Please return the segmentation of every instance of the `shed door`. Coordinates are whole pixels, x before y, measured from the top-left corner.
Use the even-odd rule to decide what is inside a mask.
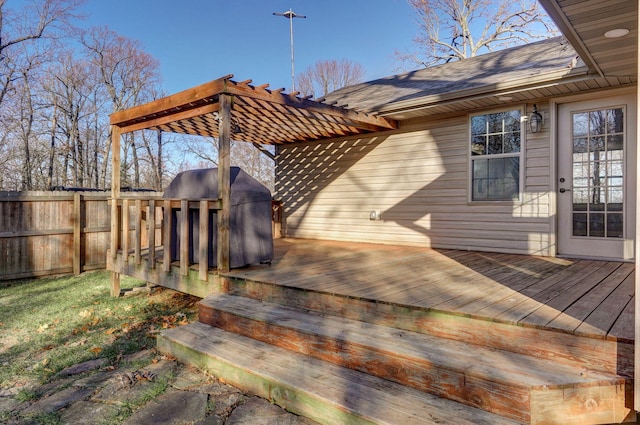
[[[608,99],[565,104],[559,105],[558,118],[558,251],[559,255],[619,259],[633,258],[633,237],[635,230],[634,216],[635,208],[635,162],[630,159],[635,158],[635,113],[634,96],[621,96]]]

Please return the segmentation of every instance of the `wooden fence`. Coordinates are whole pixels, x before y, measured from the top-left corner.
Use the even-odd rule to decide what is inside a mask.
[[[109,206],[110,192],[0,192],[0,280],[6,280],[58,274],[79,274],[84,271],[106,268],[106,253],[110,243],[110,217],[111,211]],[[127,194],[128,199],[136,199],[137,194]],[[148,197],[149,193],[142,195]]]
[[[0,192],[0,281],[60,274],[80,274],[81,272],[106,268],[106,255],[111,243],[111,223],[110,192]],[[132,192],[120,194],[132,208],[127,208],[129,224],[125,246],[136,247],[137,251],[148,246],[147,226],[152,225],[156,229],[151,239],[155,246],[163,245],[163,215],[162,208],[149,207],[149,199],[156,199],[158,207],[163,205],[162,193],[152,192],[137,193]],[[281,209],[280,201],[273,201],[273,237],[280,237]],[[122,244],[122,236],[118,233],[118,245]],[[156,210],[151,221],[150,208]],[[136,240],[142,241],[141,246],[136,246]],[[141,220],[146,224],[140,228]],[[117,223],[120,230],[123,223]]]

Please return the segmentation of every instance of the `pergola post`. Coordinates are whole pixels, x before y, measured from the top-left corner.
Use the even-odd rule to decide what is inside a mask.
[[[230,269],[230,142],[231,116],[232,96],[222,93],[219,97],[219,137],[218,160],[218,197],[221,202],[221,208],[217,213],[217,267],[219,272],[228,272]]]
[[[121,130],[118,126],[111,125],[112,145],[112,159],[111,164],[112,168],[111,187],[111,240],[111,256],[114,261],[117,257],[118,241],[119,232],[118,223],[119,219],[118,210],[118,201],[120,197],[120,172]],[[112,271],[111,276],[111,296],[116,297],[120,296],[120,273]]]
[[[634,357],[634,411],[640,411],[640,296],[640,251],[638,246],[640,239],[640,208],[637,207],[640,200],[640,184],[638,184],[638,170],[636,170],[636,186],[635,201],[636,205],[635,212],[635,227],[636,231],[634,243],[635,273],[635,289],[634,293],[635,311],[635,316],[634,320],[635,324]],[[636,122],[640,124],[640,103],[638,90],[636,90]],[[636,146],[640,140],[640,125],[636,125]],[[636,164],[640,164],[640,149],[636,148]],[[640,75],[640,61],[639,59],[637,71]],[[636,49],[636,54],[640,60],[640,51]],[[640,43],[640,33],[637,37]],[[638,18],[640,23],[640,15]]]

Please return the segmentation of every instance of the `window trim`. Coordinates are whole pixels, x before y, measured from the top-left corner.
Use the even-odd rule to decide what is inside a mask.
[[[467,116],[467,124],[468,128],[467,137],[468,177],[467,189],[468,195],[467,200],[469,204],[478,205],[506,205],[521,204],[523,200],[525,172],[525,165],[526,133],[527,135],[526,125],[527,121],[526,110],[524,106],[518,106],[487,110],[475,113],[469,113]],[[518,111],[520,114],[520,151],[516,154],[511,153],[472,155],[472,126],[471,122],[473,117],[489,115],[508,111]],[[473,163],[474,159],[501,158],[519,158],[519,168],[518,197],[508,200],[504,199],[494,200],[489,199],[473,200]]]

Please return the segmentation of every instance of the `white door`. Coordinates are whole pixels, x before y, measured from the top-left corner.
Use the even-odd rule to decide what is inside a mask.
[[[558,105],[558,180],[557,184],[558,226],[558,255],[614,259],[630,259],[634,257],[633,241],[635,232],[635,169],[636,129],[635,94],[609,98],[563,104]]]

